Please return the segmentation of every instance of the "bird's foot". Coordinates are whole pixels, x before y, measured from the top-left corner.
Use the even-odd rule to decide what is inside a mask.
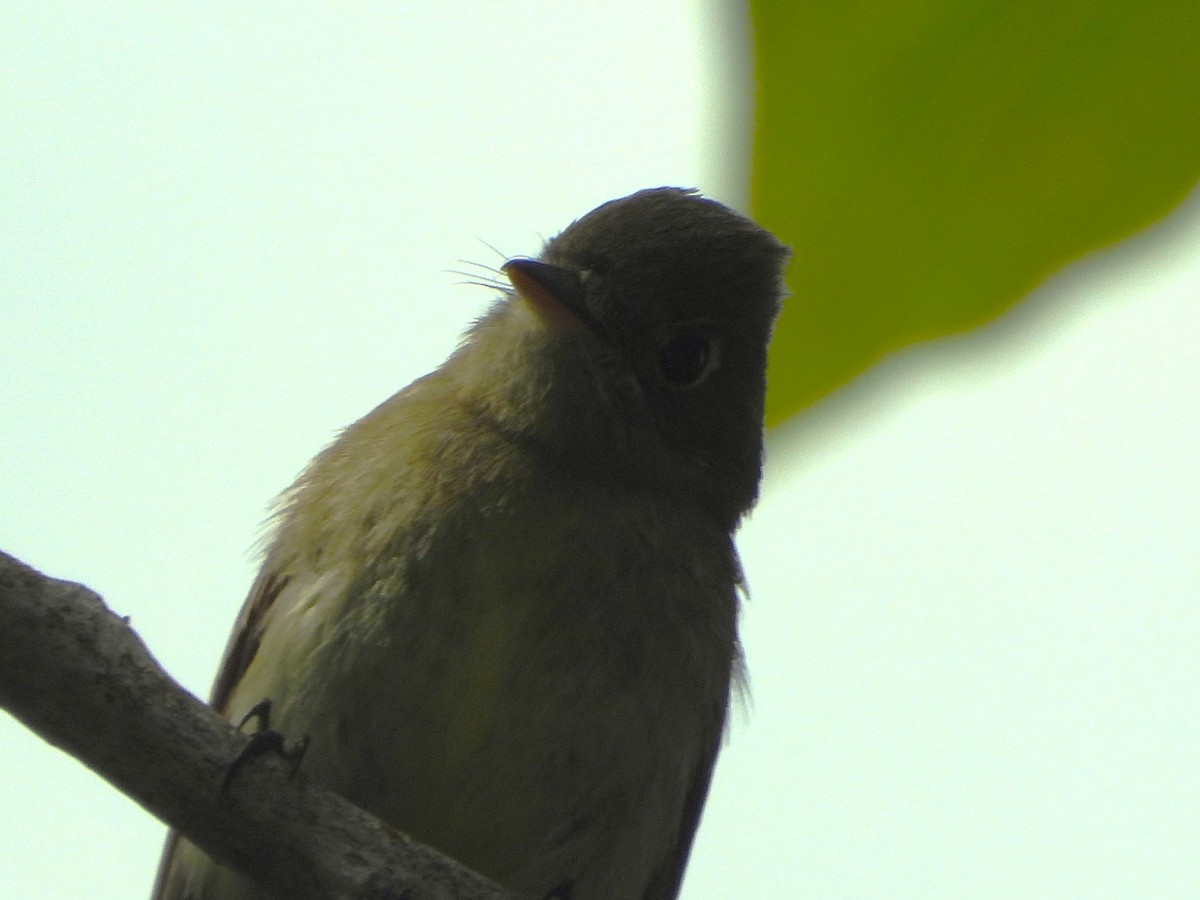
[[[276,753],[290,763],[290,777],[294,778],[298,770],[308,746],[309,740],[308,735],[303,735],[290,746],[286,746],[283,734],[270,728],[271,699],[263,699],[250,709],[237,724],[239,730],[252,720],[258,720],[258,730],[250,734],[248,740],[229,765],[222,782],[222,793],[228,791],[239,769],[248,761],[268,752]]]

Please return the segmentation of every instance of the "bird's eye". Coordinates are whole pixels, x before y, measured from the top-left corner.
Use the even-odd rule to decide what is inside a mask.
[[[673,387],[683,389],[696,387],[706,380],[719,364],[717,343],[706,334],[690,331],[685,331],[670,336],[659,347],[658,362],[663,379]]]

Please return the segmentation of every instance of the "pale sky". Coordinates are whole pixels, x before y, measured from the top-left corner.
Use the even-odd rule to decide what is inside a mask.
[[[168,670],[202,696],[255,568],[253,549],[269,501],[340,428],[440,361],[490,297],[446,270],[537,250],[541,240],[600,202],[648,185],[694,185],[735,205],[745,197],[745,147],[735,140],[750,97],[736,47],[704,4],[616,2],[595,10],[569,4],[353,6],[123,4],[118,8],[10,4],[0,9],[0,54],[6,61],[0,178],[0,547],[51,574],[89,584],[133,624]],[[1025,309],[979,334],[902,354],[772,438],[763,501],[740,535],[753,596],[743,619],[753,701],[733,722],[683,897],[1150,897],[1200,894],[1195,822],[1200,820],[1200,562],[1200,479],[1194,459],[1200,433],[1200,203],[1194,201],[1152,232],[1051,279]],[[17,897],[131,898],[148,893],[165,828],[87,770],[0,714],[0,894]]]

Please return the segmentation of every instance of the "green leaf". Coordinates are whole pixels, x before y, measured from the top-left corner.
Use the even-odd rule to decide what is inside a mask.
[[[751,0],[758,88],[752,205],[756,218],[793,247],[788,299],[772,347],[768,423],[772,425],[807,407],[898,347],[975,327],[1000,315],[1055,269],[1093,249],[1116,241],[1168,212],[1200,177],[1200,4],[1192,0],[1036,0],[914,0],[828,3]]]

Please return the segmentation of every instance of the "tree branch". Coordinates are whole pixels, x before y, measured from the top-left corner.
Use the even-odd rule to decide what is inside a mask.
[[[0,552],[0,705],[47,741],[68,752],[219,861],[245,873],[277,895],[307,900],[402,898],[416,900],[516,900],[514,896],[435,851],[410,840],[332,792],[300,776],[290,778],[288,761],[268,753],[241,765],[228,792],[221,792],[222,780],[247,738],[167,675],[127,623],[107,608],[99,596],[84,586],[49,578]]]

